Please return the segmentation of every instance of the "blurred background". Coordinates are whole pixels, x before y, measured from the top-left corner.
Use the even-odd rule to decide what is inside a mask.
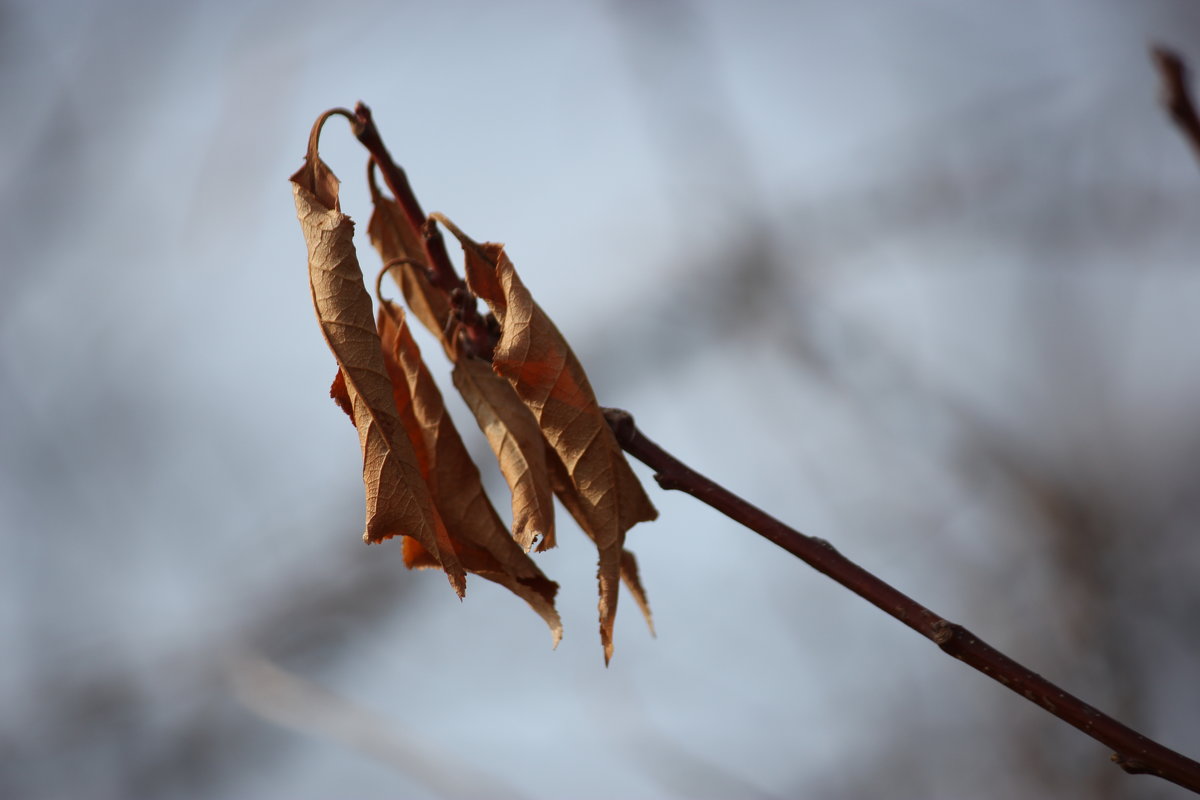
[[[596,634],[595,551],[563,513],[559,549],[539,558],[560,591],[566,637],[555,652],[541,620],[500,588],[475,579],[460,604],[439,575],[404,571],[398,546],[365,547],[358,438],[326,394],[335,368],[314,319],[288,176],[300,165],[311,123],[323,109],[366,101],[427,211],[444,211],[476,239],[505,241],[522,277],[575,346],[603,403],[632,410],[644,432],[697,468],[843,553],[1105,711],[1191,757],[1200,756],[1200,425],[1199,169],[1157,102],[1149,42],[1171,44],[1200,66],[1200,7],[1188,0],[1083,0],[804,2],[347,3],[9,0],[0,4],[0,237],[0,795],[9,798],[685,798],[1180,797],[1183,790],[1111,767],[1106,749],[959,663],[790,556],[682,495],[662,493],[638,465],[662,518],[630,531],[659,631],[653,640],[626,595],[608,670]],[[343,180],[342,208],[358,221],[364,270],[379,266],[366,241],[365,153],[337,118],[325,127],[321,153]],[[456,398],[450,400],[502,512],[509,506],[482,437]],[[444,359],[427,345],[428,362],[449,381]]]

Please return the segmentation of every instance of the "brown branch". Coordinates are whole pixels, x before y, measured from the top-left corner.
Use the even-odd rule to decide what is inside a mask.
[[[426,217],[408,181],[405,171],[394,162],[375,125],[369,107],[360,101],[354,109],[355,123],[353,127],[356,137],[368,151],[382,175],[387,186],[404,212],[407,219],[414,229],[422,232],[429,260],[428,264],[432,283],[448,293],[465,289],[465,283],[457,274],[449,258],[443,238],[436,226],[426,226]]]
[[[1196,158],[1200,161],[1200,119],[1189,90],[1188,70],[1181,56],[1176,52],[1163,46],[1155,46],[1150,49],[1161,78],[1161,102],[1191,147]]]
[[[468,344],[475,355],[489,358],[496,338],[490,330],[487,321],[480,315],[474,297],[451,263],[440,229],[427,218],[412,189],[405,172],[392,158],[376,127],[369,107],[360,101],[355,105],[353,128],[356,137],[369,152],[373,163],[380,171],[386,184],[404,213],[409,225],[421,233],[427,257],[428,275],[432,284],[446,292],[463,326]]]
[[[927,638],[948,654],[971,666],[1115,751],[1111,759],[1129,774],[1153,774],[1200,794],[1200,764],[1146,737],[1087,704],[995,649],[963,626],[948,621],[840,554],[829,542],[800,533],[688,467],[643,435],[627,412],[610,408],[605,413],[619,443],[626,451],[656,471],[655,479],[663,489],[684,491],[774,543]]]

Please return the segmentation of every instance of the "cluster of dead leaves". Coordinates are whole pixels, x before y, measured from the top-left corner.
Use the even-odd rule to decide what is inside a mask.
[[[619,584],[624,581],[654,631],[634,558],[623,546],[627,530],[637,522],[654,519],[657,514],[611,433],[579,361],[546,313],[535,303],[500,244],[474,242],[442,215],[434,214],[425,226],[418,226],[397,200],[383,195],[369,170],[374,210],[367,231],[388,272],[396,280],[410,313],[380,297],[377,317],[353,245],[353,222],[339,210],[338,180],[318,156],[317,143],[322,124],[333,111],[323,115],[314,126],[304,166],[291,177],[297,210],[307,245],[311,294],[321,329],[339,368],[330,394],[354,422],[362,446],[367,507],[365,539],[369,544],[401,535],[405,563],[411,568],[441,568],[460,597],[465,594],[466,572],[492,580],[521,597],[547,622],[556,645],[563,629],[553,602],[558,586],[547,578],[528,555],[556,545],[553,499],[556,495],[598,548],[600,633],[606,664],[610,658]],[[407,327],[410,314],[435,335],[453,366],[452,380],[491,446],[512,495],[512,528],[507,530],[484,491],[479,472],[445,408],[442,397]],[[463,246],[466,286],[451,291],[431,279],[430,229],[440,222]],[[488,325],[470,327],[463,319],[482,320],[472,311],[476,297],[485,301],[493,316]],[[477,343],[485,333],[490,346],[483,354]]]

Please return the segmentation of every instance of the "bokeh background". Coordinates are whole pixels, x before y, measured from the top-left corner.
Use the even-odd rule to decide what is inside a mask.
[[[443,210],[476,238],[501,241],[588,367],[602,403],[632,409],[645,432],[681,457],[1127,723],[1194,757],[1200,754],[1200,314],[1200,169],[1160,108],[1147,44],[1160,40],[1200,63],[1200,7],[1189,0],[1079,0],[804,2],[203,2],[8,0],[0,5],[0,469],[0,795],[9,798],[392,798],[1179,797],[1183,790],[1114,769],[1102,747],[962,665],[778,549],[686,498],[649,487],[662,518],[630,532],[659,628],[653,640],[627,598],[618,621],[615,662],[605,670],[595,629],[595,552],[563,513],[559,548],[540,561],[559,583],[566,638],[553,652],[543,624],[516,599],[477,579],[461,604],[438,574],[405,572],[396,543],[364,548],[358,439],[326,394],[335,367],[314,321],[288,177],[300,165],[311,121],[324,109],[365,100],[427,210]],[[343,208],[366,230],[365,154],[338,119],[327,125],[321,151],[343,181]],[[451,402],[482,464],[489,452],[460,404]]]

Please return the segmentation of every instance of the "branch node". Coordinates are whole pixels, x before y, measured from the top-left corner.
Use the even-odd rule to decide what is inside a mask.
[[[1160,775],[1160,773],[1145,762],[1139,759],[1118,753],[1113,753],[1109,759],[1123,770],[1129,774],[1151,774]]]
[[[618,443],[623,447],[633,442],[634,438],[637,434],[637,429],[632,415],[626,410],[614,408],[604,408],[603,413],[609,426],[612,430]]]
[[[654,479],[659,486],[664,490],[668,491],[675,490],[682,490],[684,485],[682,482],[668,474],[662,472],[654,473]]]
[[[954,624],[944,619],[940,619],[933,623],[932,628],[933,632],[932,639],[939,648],[946,650],[955,636],[960,626]]]

